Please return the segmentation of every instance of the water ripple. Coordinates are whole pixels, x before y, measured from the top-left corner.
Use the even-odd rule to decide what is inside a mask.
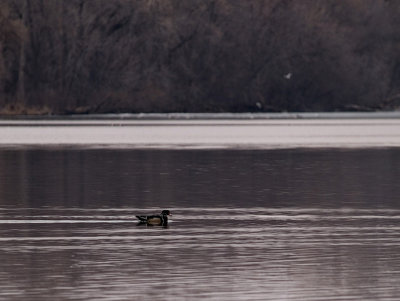
[[[100,209],[62,208],[32,208],[14,209],[0,208],[0,299],[15,300],[89,300],[122,300],[137,296],[144,300],[328,300],[395,300],[400,293],[398,286],[400,279],[400,261],[397,256],[400,251],[400,210],[389,209],[255,208],[172,208],[173,220],[168,227],[137,227],[134,214],[158,212],[161,208],[104,208]]]

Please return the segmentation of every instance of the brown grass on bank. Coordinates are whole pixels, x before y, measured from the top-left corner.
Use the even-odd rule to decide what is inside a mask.
[[[51,115],[52,111],[49,107],[45,106],[26,106],[19,104],[8,104],[0,109],[0,115],[7,116],[28,115]]]

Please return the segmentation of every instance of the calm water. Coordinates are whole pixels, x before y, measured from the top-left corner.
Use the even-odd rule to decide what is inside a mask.
[[[376,149],[206,150],[50,149],[0,149],[0,300],[399,300],[400,293],[400,148]],[[168,228],[136,226],[134,215],[158,212],[162,209],[170,209],[174,217]]]

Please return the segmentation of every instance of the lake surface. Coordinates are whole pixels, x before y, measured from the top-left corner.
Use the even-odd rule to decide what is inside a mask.
[[[400,148],[346,149],[314,148],[270,149],[188,149],[184,150],[152,149],[29,146],[0,148],[0,300],[398,300],[400,296]],[[167,227],[145,227],[136,225],[134,215],[156,213],[169,208],[174,216]]]

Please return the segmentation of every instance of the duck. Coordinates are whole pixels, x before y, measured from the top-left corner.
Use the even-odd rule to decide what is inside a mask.
[[[172,216],[170,212],[170,210],[163,210],[160,215],[141,216],[137,215],[136,218],[139,220],[139,224],[155,225],[162,226],[166,226],[168,223],[168,216]]]

